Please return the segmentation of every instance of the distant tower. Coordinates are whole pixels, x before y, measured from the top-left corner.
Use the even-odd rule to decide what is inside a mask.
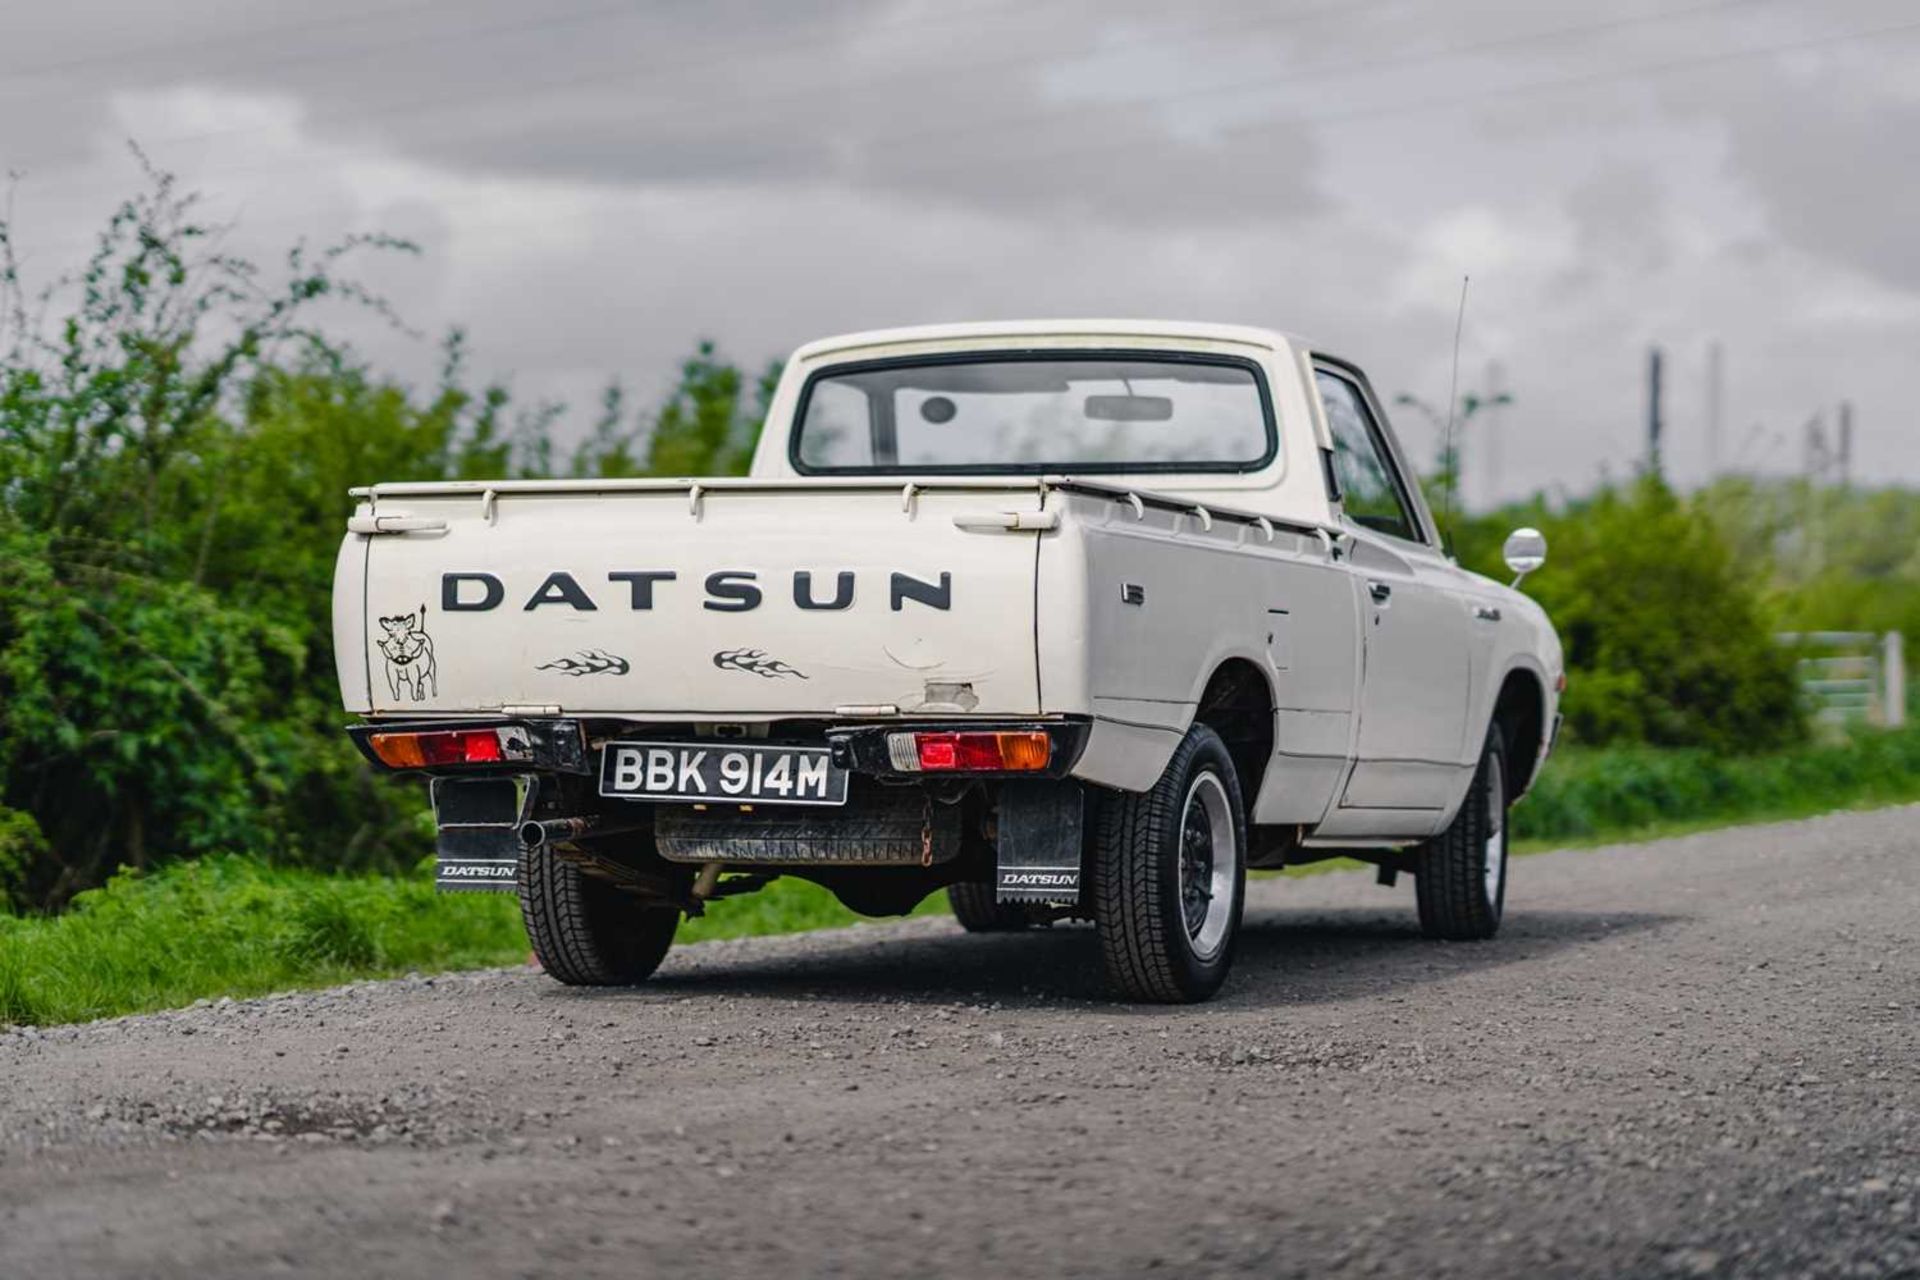
[[[1651,474],[1658,475],[1662,472],[1662,435],[1663,353],[1657,345],[1649,350],[1647,394],[1647,450],[1646,467]]]
[[[1825,478],[1831,466],[1832,456],[1828,444],[1823,411],[1813,414],[1803,426],[1802,475],[1810,484],[1816,484]]]
[[[1850,401],[1842,401],[1838,410],[1838,458],[1839,482],[1844,487],[1851,485],[1853,450],[1853,407]]]
[[[1717,339],[1710,342],[1707,351],[1707,407],[1706,440],[1708,477],[1709,483],[1718,476],[1721,465],[1724,371],[1724,357],[1722,343]]]

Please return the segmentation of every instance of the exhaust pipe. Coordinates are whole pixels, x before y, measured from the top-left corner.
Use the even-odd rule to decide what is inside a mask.
[[[599,816],[579,816],[573,817],[528,821],[521,825],[518,834],[523,848],[532,851],[546,845],[567,843],[594,836],[614,835],[640,829],[644,824],[625,822],[609,823]]]

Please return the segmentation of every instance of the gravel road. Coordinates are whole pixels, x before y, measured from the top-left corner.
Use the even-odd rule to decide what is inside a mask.
[[[969,1275],[1552,1276],[1556,1275],[1920,1277],[1920,806],[1521,860],[1514,869],[1506,931],[1492,944],[1427,944],[1414,931],[1411,895],[1346,873],[1256,884],[1237,970],[1221,998],[1203,1008],[1128,1008],[1103,999],[1091,935],[1082,929],[978,939],[936,920],[682,949],[644,990],[580,993],[523,970],[379,983],[0,1037],[0,1275],[896,1276]]]

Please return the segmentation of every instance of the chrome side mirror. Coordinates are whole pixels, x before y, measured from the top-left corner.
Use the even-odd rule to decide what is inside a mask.
[[[1539,530],[1529,527],[1523,527],[1510,534],[1503,546],[1503,556],[1506,564],[1515,575],[1511,585],[1517,587],[1526,576],[1543,566],[1547,558],[1548,547],[1546,538]]]

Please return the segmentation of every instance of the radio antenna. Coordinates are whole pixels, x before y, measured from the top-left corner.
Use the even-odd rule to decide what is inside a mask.
[[[1449,556],[1453,556],[1453,515],[1460,471],[1459,459],[1454,447],[1454,428],[1457,411],[1460,352],[1466,302],[1470,277],[1463,274],[1453,344],[1447,415],[1443,435],[1443,458],[1446,467],[1441,534],[1444,552]]]

